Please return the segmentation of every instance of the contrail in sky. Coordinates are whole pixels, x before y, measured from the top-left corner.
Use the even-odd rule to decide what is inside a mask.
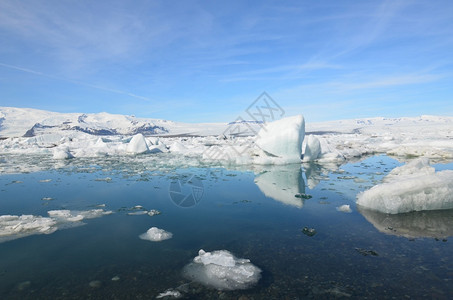
[[[151,101],[151,99],[128,92],[114,89],[107,88],[75,80],[68,79],[54,76],[50,75],[37,71],[25,68],[12,65],[6,64],[0,62],[0,66],[11,69],[16,70],[27,73],[52,79],[57,80],[63,81],[71,83],[78,85],[90,87],[96,89],[124,95],[143,100],[147,101]]]

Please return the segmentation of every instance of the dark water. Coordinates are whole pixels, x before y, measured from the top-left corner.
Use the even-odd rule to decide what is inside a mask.
[[[333,172],[318,165],[271,167],[257,167],[253,170],[229,170],[222,168],[190,168],[162,171],[150,169],[128,172],[128,167],[103,169],[92,165],[86,168],[68,166],[59,170],[0,176],[0,215],[33,215],[46,217],[49,210],[64,209],[83,211],[98,208],[113,211],[110,215],[84,220],[84,226],[62,228],[51,234],[34,234],[0,243],[0,299],[153,299],[166,289],[181,287],[185,299],[259,299],[404,298],[452,299],[453,295],[453,247],[450,238],[453,233],[453,210],[405,214],[393,216],[360,210],[354,205],[357,193],[379,183],[383,176],[400,163],[384,155],[345,165]],[[189,281],[181,275],[182,269],[197,255],[199,248],[208,251],[225,249],[242,258],[246,258],[263,270],[261,281],[249,290],[219,291]],[[172,239],[156,242],[142,240],[137,237],[154,225],[174,234]],[[127,214],[137,205],[163,212],[156,216]],[[349,204],[352,212],[339,212],[336,207]],[[452,164],[435,166],[438,170],[453,169]],[[315,235],[304,234],[303,227],[315,229]],[[293,196],[298,193],[310,195],[299,198]],[[47,196],[54,200],[41,200]]]

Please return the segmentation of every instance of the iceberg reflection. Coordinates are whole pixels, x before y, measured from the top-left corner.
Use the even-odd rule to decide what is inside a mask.
[[[370,210],[357,206],[357,209],[365,218],[369,222],[379,231],[387,234],[405,237],[408,238],[445,238],[453,236],[453,209],[447,210],[421,211],[397,214],[387,214],[376,211]]]
[[[293,165],[277,166],[267,166],[255,171],[257,174],[254,181],[256,184],[266,197],[269,197],[284,204],[299,207],[297,208],[302,208],[304,203],[303,199],[294,197],[296,194],[305,194],[305,183],[302,176],[302,170],[300,164],[291,164]]]

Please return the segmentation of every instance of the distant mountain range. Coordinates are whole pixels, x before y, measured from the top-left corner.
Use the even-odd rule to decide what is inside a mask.
[[[134,116],[104,113],[95,113],[91,114],[81,113],[59,113],[41,110],[26,108],[0,107],[0,138],[13,137],[31,137],[44,134],[58,133],[64,136],[79,133],[101,136],[112,135],[133,135],[140,133],[146,136],[196,136],[219,135],[233,135],[242,136],[255,134],[263,124],[256,121],[238,121],[227,123],[186,123],[147,118],[138,118]],[[432,125],[453,126],[453,117],[443,116],[422,116],[418,117],[385,118],[381,117],[361,119],[331,121],[318,123],[306,123],[306,130],[308,134],[322,134],[327,132],[334,133],[356,133],[370,130],[411,126],[428,126]]]

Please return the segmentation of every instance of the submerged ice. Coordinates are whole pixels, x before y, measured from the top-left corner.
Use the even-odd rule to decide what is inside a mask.
[[[49,217],[30,215],[4,215],[0,216],[0,242],[3,242],[32,235],[41,234],[49,234],[54,232],[59,229],[83,225],[82,220],[96,218],[112,213],[111,211],[107,211],[100,209],[91,209],[93,210],[82,211],[60,210],[54,210],[48,211]]]
[[[360,193],[357,197],[357,204],[365,208],[391,214],[404,213],[414,211],[449,209],[453,209],[453,170],[448,170],[436,172],[434,168],[430,166],[428,158],[419,158],[393,170],[384,178],[383,183],[379,184],[364,192]]]
[[[261,276],[261,270],[250,262],[250,260],[246,259],[237,258],[230,252],[226,250],[221,250],[209,252],[200,249],[198,256],[195,257],[191,263],[184,268],[183,273],[188,279],[195,281],[207,286],[220,290],[228,290],[245,289],[249,288],[257,283]]]

